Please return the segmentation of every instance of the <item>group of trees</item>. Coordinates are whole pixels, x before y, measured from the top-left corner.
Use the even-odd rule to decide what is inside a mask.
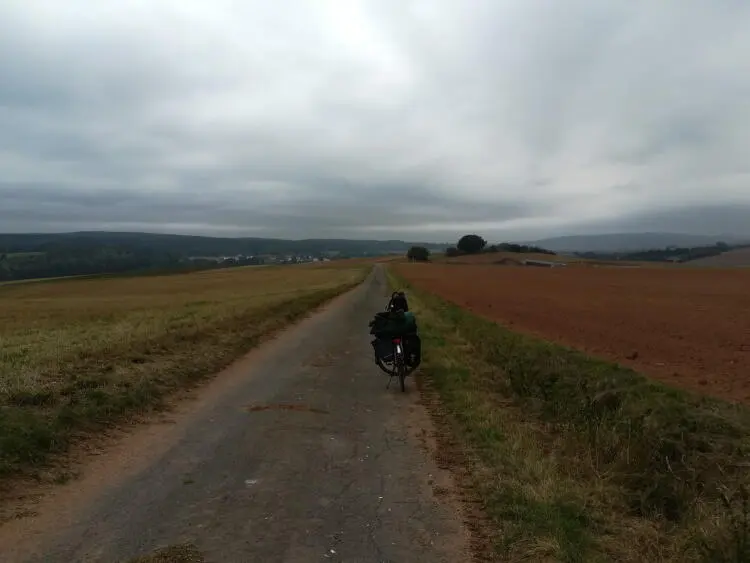
[[[461,237],[455,246],[447,248],[445,252],[446,256],[451,257],[465,255],[478,254],[484,252],[498,252],[531,253],[555,255],[555,253],[543,248],[531,245],[524,245],[512,243],[507,243],[495,244],[488,246],[486,240],[478,234],[468,234]],[[430,253],[428,249],[422,246],[412,246],[407,253],[407,258],[411,261],[429,261],[430,257]]]
[[[455,247],[451,247],[446,250],[446,255],[451,256],[462,254],[473,254],[481,252],[485,247],[487,243],[481,236],[474,234],[463,235]],[[430,253],[428,249],[422,246],[412,246],[407,253],[407,258],[411,261],[429,261]]]
[[[467,234],[460,238],[456,246],[459,253],[468,254],[476,254],[482,252],[485,248],[488,242],[482,237],[475,234]]]
[[[511,243],[503,243],[487,246],[487,241],[481,236],[474,234],[470,234],[462,236],[455,247],[446,248],[446,255],[450,257],[468,254],[476,254],[484,252],[492,252],[533,253],[554,255],[555,253],[543,248],[531,245],[526,245]]]
[[[412,246],[407,253],[407,257],[410,261],[414,261],[423,262],[429,261],[430,255],[430,250],[423,246]]]
[[[20,253],[0,253],[0,281],[8,281],[28,279],[100,274],[105,273],[115,274],[140,271],[173,270],[196,266],[185,263],[178,257],[169,253],[155,252],[145,249],[126,249],[114,247],[76,250],[55,250],[48,252]]]

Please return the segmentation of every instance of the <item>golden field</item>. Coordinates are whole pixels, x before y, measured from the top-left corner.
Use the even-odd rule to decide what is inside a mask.
[[[16,284],[0,287],[0,476],[44,461],[50,453],[65,450],[73,433],[110,423],[125,414],[159,405],[167,393],[215,373],[254,346],[259,340],[364,279],[373,261],[345,261],[318,265],[237,268],[166,276],[66,280],[38,283]]]

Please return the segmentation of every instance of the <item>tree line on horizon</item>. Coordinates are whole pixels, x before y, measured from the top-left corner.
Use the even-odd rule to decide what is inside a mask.
[[[730,245],[722,241],[720,241],[713,245],[690,247],[682,247],[670,246],[665,248],[626,252],[577,252],[576,255],[582,258],[600,260],[619,260],[644,262],[686,262],[718,255],[733,249],[745,247],[747,245]]]
[[[576,256],[587,259],[602,260],[615,260],[657,262],[684,262],[718,255],[733,249],[746,247],[748,245],[731,245],[720,241],[713,245],[690,247],[670,247],[629,252],[575,252]],[[450,257],[495,252],[525,253],[556,255],[553,251],[537,246],[512,243],[504,243],[488,245],[484,238],[476,234],[467,234],[460,238],[456,245],[445,250],[445,256]],[[427,248],[420,246],[412,246],[407,253],[407,258],[411,261],[423,262],[430,260],[430,252]]]
[[[487,241],[482,236],[475,234],[466,234],[459,239],[455,246],[449,247],[445,250],[445,255],[448,257],[477,254],[485,252],[488,253],[507,252],[516,253],[531,253],[538,254],[555,255],[555,252],[536,246],[505,242],[497,244],[488,245]],[[422,246],[412,246],[407,253],[407,258],[412,261],[420,262],[429,261],[431,253],[428,249]]]

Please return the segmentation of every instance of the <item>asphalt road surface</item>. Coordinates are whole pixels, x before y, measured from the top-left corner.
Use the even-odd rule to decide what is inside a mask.
[[[432,491],[436,480],[445,479],[418,437],[431,429],[411,377],[407,382],[407,393],[401,393],[396,382],[386,391],[387,378],[373,363],[367,323],[375,312],[384,308],[388,295],[383,272],[379,266],[365,283],[249,355],[198,392],[198,397],[182,402],[168,420],[137,428],[85,464],[82,478],[48,492],[30,514],[0,526],[0,560],[42,562],[125,561],[164,546],[193,543],[209,562],[452,562],[469,561],[468,540],[456,501]]]

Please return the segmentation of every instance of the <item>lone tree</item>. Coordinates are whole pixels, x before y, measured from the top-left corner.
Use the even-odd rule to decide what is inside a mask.
[[[474,234],[468,234],[470,235],[465,235],[457,242],[457,248],[462,252],[468,254],[474,254],[479,253],[483,250],[487,243],[481,236]]]
[[[420,246],[412,246],[407,253],[407,258],[411,261],[417,261],[424,262],[429,261],[430,252],[427,248]]]

